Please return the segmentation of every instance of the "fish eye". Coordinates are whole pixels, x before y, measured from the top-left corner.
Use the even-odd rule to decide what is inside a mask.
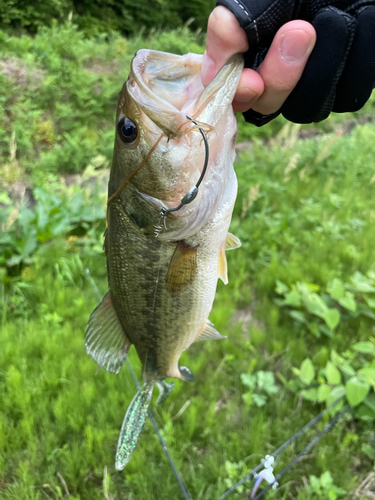
[[[129,118],[123,117],[119,122],[117,126],[117,129],[120,137],[123,142],[127,144],[131,144],[132,143],[136,140],[138,133],[136,124],[131,120]]]

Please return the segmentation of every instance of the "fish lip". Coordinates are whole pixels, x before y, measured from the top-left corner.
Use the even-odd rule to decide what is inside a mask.
[[[186,116],[188,114],[202,123],[208,123],[214,127],[217,123],[210,123],[211,111],[204,111],[207,105],[220,91],[224,87],[228,88],[227,80],[232,79],[229,90],[224,97],[225,105],[231,105],[243,66],[243,56],[239,54],[232,56],[209,84],[205,88],[201,82],[200,73],[203,56],[189,53],[181,56],[148,49],[139,49],[132,61],[129,79],[126,84],[128,93],[138,106],[170,139],[181,137],[190,125],[187,121]],[[156,81],[156,89],[158,85],[157,81],[169,80],[169,74],[171,83],[175,79],[183,82],[186,76],[186,83],[181,83],[180,91],[172,94],[171,101],[168,100],[168,88],[161,84],[161,93],[156,92],[152,82]],[[221,118],[213,118],[214,122]]]
[[[174,63],[176,67],[186,68],[186,74],[191,76],[190,82],[194,79],[194,74],[199,75],[203,57],[202,55],[194,54],[177,55],[154,50],[139,49],[132,61],[130,74],[126,86],[128,94],[135,102],[142,111],[171,139],[176,139],[184,135],[185,125],[190,128],[190,124],[184,112],[150,88],[145,80],[146,69],[150,63],[166,61],[165,67],[169,69]],[[150,72],[150,81],[154,75],[161,75],[164,69],[161,64],[160,69],[156,69],[155,73]],[[196,69],[189,72],[190,67]],[[200,94],[204,88],[202,84]]]

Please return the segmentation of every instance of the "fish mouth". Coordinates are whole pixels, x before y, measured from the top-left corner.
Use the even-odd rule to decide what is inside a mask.
[[[209,102],[221,100],[215,107],[224,107],[232,103],[243,65],[243,58],[239,55],[233,56],[206,88],[202,84],[200,73],[203,57],[204,56],[190,53],[183,56],[145,49],[141,49],[136,54],[132,62],[131,72],[127,84],[127,89],[130,95],[144,113],[170,138],[177,138],[184,134],[184,128],[191,128],[186,116],[186,114],[215,128],[216,122],[221,118],[221,113],[207,113],[207,107],[212,111],[213,105],[209,106]],[[224,93],[220,91],[223,87],[227,88]],[[218,94],[222,94],[218,99]]]
[[[168,139],[162,140],[154,151],[153,161],[149,163],[149,171],[154,167],[154,177],[158,181],[153,183],[139,182],[137,188],[152,205],[163,205],[164,214],[171,210],[169,216],[168,229],[159,234],[159,239],[183,239],[195,233],[214,216],[220,204],[227,208],[234,201],[233,194],[236,190],[236,180],[232,165],[234,157],[233,148],[237,129],[236,122],[231,105],[236,91],[243,67],[243,56],[237,55],[233,56],[205,88],[202,83],[200,73],[203,55],[187,54],[182,56],[147,50],[139,50],[133,60],[131,72],[126,86],[127,96],[138,110],[146,144],[152,146],[165,134]],[[199,182],[201,182],[198,193],[191,203],[187,204],[180,210],[181,200]],[[206,132],[208,160],[208,165],[202,181],[201,176],[205,162],[205,148],[199,128]],[[176,227],[170,222],[176,220]]]

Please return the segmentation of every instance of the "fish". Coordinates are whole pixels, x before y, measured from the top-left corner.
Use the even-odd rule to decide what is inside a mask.
[[[240,239],[228,232],[237,192],[237,180],[233,166],[237,124],[232,104],[243,66],[243,56],[235,55],[227,62],[208,86],[202,86],[200,74],[203,56],[190,53],[183,56],[143,49],[138,51],[132,61],[130,74],[119,95],[116,119],[115,143],[108,188],[107,225],[104,242],[108,276],[109,291],[89,318],[85,335],[85,349],[99,366],[113,373],[119,372],[133,344],[142,364],[143,384],[128,408],[120,432],[115,463],[117,469],[122,470],[129,461],[142,431],[155,384],[160,392],[157,404],[163,403],[172,391],[173,383],[166,382],[166,378],[176,378],[188,382],[194,381],[194,376],[188,368],[179,365],[180,355],[194,342],[223,338],[208,318],[214,301],[218,279],[228,283],[226,250],[240,247]]]

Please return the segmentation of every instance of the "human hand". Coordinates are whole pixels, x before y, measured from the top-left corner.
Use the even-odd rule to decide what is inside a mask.
[[[234,102],[235,111],[244,111],[251,107],[244,115],[247,121],[260,125],[270,120],[262,115],[275,116],[281,111],[286,118],[297,123],[308,123],[326,118],[332,110],[337,112],[354,111],[362,107],[370,95],[375,81],[375,0],[353,2],[349,0],[231,0],[217,0],[235,12],[236,17],[225,7],[217,7],[210,16],[207,33],[207,48],[202,67],[202,80],[206,85],[231,55],[237,52],[245,53],[245,67]],[[317,34],[317,43],[312,53],[315,40],[315,27]],[[333,7],[336,2],[342,10]],[[297,16],[302,19],[289,21]],[[241,30],[240,25],[247,31]]]
[[[282,26],[276,34],[265,59],[256,70],[245,68],[242,73],[240,81],[233,104],[234,112],[244,112],[250,108],[264,115],[268,115],[279,110],[290,93],[294,88],[301,76],[316,39],[315,31],[311,24],[297,19]],[[249,45],[245,31],[241,28],[235,16],[226,7],[219,6],[214,9],[209,18],[207,33],[207,48],[204,56],[201,73],[203,85],[207,85],[231,56],[237,53],[244,53],[248,51]]]

